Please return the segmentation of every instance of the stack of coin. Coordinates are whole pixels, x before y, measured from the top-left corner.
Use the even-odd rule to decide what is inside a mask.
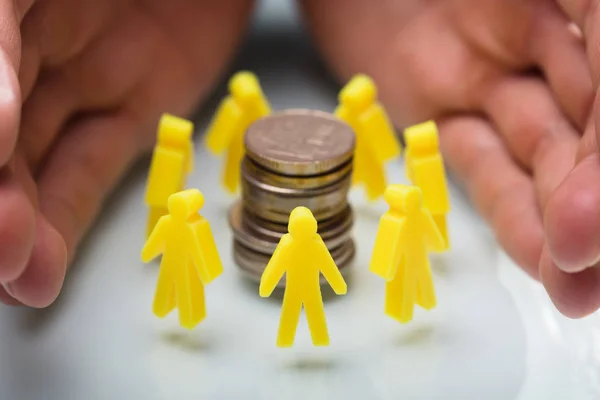
[[[289,231],[287,226],[290,212],[299,205],[310,209],[318,222],[318,230],[342,274],[354,259],[355,247],[351,232],[353,224],[353,212],[347,198],[350,189],[355,140],[354,134],[349,126],[332,115],[321,111],[293,109],[275,113],[257,121],[248,128],[244,139],[246,153],[241,165],[242,185],[242,198],[230,209],[229,222],[234,233],[234,259],[238,266],[254,280],[258,281],[282,236]],[[281,280],[280,287],[285,286],[285,280]]]

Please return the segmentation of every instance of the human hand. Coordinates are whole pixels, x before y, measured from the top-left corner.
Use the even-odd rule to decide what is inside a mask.
[[[589,184],[600,180],[600,168],[596,143],[581,137],[586,125],[592,100],[592,85],[583,42],[557,4],[551,0],[450,0],[439,2],[416,0],[376,3],[366,0],[303,0],[305,14],[318,43],[335,72],[343,81],[359,71],[368,74],[378,83],[381,98],[396,125],[402,127],[434,118],[439,122],[442,151],[451,170],[463,181],[471,198],[482,215],[491,225],[499,242],[514,260],[533,277],[541,280],[558,309],[568,316],[580,317],[600,308],[600,268],[582,269],[600,259],[600,185]],[[593,50],[592,76],[596,87],[600,73],[597,50],[600,46],[600,31],[593,28],[598,40],[587,47]],[[583,161],[572,171],[577,157],[580,161],[585,153],[581,148],[592,148],[593,155],[585,163],[587,174],[577,172]],[[582,4],[589,1],[562,0],[564,4],[579,3],[569,9],[576,21],[582,20]],[[561,271],[555,264],[556,259],[565,266]]]
[[[60,291],[68,261],[72,260],[80,240],[98,212],[103,200],[132,162],[152,146],[159,117],[164,112],[182,115],[189,113],[210,89],[235,49],[251,9],[251,0],[200,1],[122,0],[87,1],[53,0],[38,2],[30,0],[6,0],[0,8],[0,208],[0,299],[6,303],[43,307],[53,302]]]
[[[585,315],[600,308],[600,185],[600,155],[599,151],[600,123],[600,98],[598,94],[598,85],[600,77],[600,62],[598,49],[600,45],[600,9],[596,1],[568,0],[557,1],[565,12],[577,25],[582,33],[586,48],[594,96],[593,109],[579,144],[574,167],[550,198],[544,213],[544,222],[546,237],[546,245],[543,250],[540,267],[542,281],[559,307],[576,316]]]

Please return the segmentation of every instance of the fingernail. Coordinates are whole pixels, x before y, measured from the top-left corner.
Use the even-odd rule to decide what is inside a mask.
[[[13,297],[14,297],[14,292],[10,283],[4,283],[2,285],[6,292]]]

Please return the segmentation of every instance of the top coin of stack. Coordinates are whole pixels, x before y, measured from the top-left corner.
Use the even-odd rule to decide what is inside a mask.
[[[276,113],[257,121],[249,127],[245,135],[246,153],[241,165],[242,185],[242,200],[231,208],[229,218],[234,234],[234,258],[239,267],[256,280],[258,280],[283,234],[287,233],[287,224],[291,211],[298,206],[304,206],[310,209],[317,220],[319,232],[330,251],[340,270],[349,265],[354,257],[355,249],[351,234],[353,222],[353,212],[346,198],[351,185],[352,164],[356,138],[349,126],[328,113],[310,110],[288,110]]]

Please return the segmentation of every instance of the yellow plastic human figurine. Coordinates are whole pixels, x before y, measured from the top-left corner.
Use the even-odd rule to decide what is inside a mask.
[[[310,210],[304,207],[297,207],[291,212],[288,227],[289,233],[285,234],[281,239],[261,278],[259,293],[261,297],[269,297],[282,277],[286,273],[286,285],[277,340],[277,347],[291,347],[294,341],[295,333],[302,307],[304,308],[314,346],[325,346],[329,345],[329,340],[319,278],[321,273],[330,284],[336,294],[341,295],[346,294],[347,286],[327,248],[317,231],[317,222]]]
[[[436,299],[428,255],[428,249],[441,250],[445,244],[437,227],[427,209],[422,205],[422,193],[418,187],[402,185],[390,185],[385,192],[384,197],[390,208],[381,218],[370,265],[370,271],[386,280],[385,309],[386,314],[402,323],[406,323],[412,320],[414,304],[418,304],[425,309],[430,310],[436,306]]]
[[[407,128],[404,133],[406,144],[406,167],[408,178],[422,190],[425,207],[429,210],[444,239],[445,245],[443,250],[447,250],[449,246],[449,240],[447,228],[447,215],[450,210],[450,202],[444,163],[439,148],[438,130],[434,121],[429,121]]]
[[[359,74],[352,78],[346,86],[339,93],[339,105],[335,112],[336,116],[349,124],[354,130],[356,137],[356,147],[354,163],[353,184],[358,185],[363,184],[366,190],[368,199],[375,200],[383,195],[386,186],[385,163],[399,156],[401,152],[401,147],[385,111],[377,100],[377,88],[372,79],[365,75]]]
[[[271,113],[271,107],[263,92],[258,79],[253,73],[242,71],[235,74],[229,82],[229,89],[230,95],[223,100],[218,108],[213,120],[207,131],[206,144],[208,149],[217,156],[227,150],[227,156],[222,178],[222,185],[231,193],[237,192],[240,182],[240,166],[244,153],[244,146],[243,139],[246,130],[253,122]]]
[[[142,261],[147,263],[161,254],[163,255],[153,305],[153,313],[160,318],[164,318],[176,307],[178,308],[180,325],[191,330],[206,317],[204,287],[222,273],[223,268],[208,221],[198,214],[204,203],[203,194],[196,189],[189,189],[170,196],[168,200],[168,215],[161,217],[146,243],[141,254]]]
[[[145,201],[149,208],[149,213],[146,232],[146,238],[150,235],[159,218],[167,214],[167,203],[169,196],[184,189],[186,177],[193,169],[194,160],[192,136],[194,128],[192,122],[169,114],[163,114],[159,122],[157,141],[150,166],[145,197]]]

